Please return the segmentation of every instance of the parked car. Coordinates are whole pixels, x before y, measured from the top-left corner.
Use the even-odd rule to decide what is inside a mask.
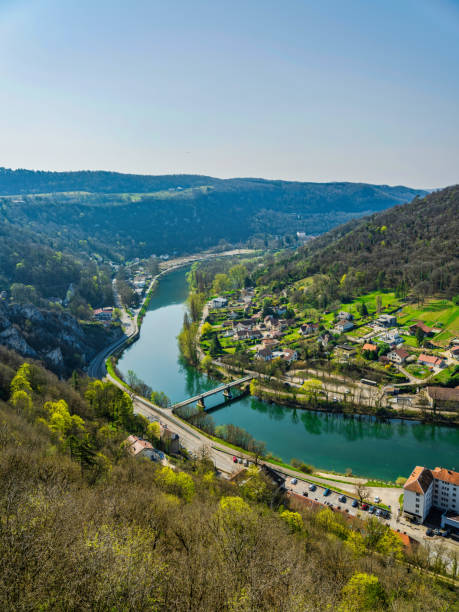
[[[435,529],[434,532],[435,535],[438,536],[442,533],[441,532],[440,529]]]
[[[432,529],[430,528],[429,527],[426,531],[426,535],[430,537],[433,536],[433,532],[434,533]]]
[[[236,456],[233,456],[233,463],[238,463],[238,460]]]
[[[362,510],[367,511],[369,507],[368,504],[364,503],[363,503],[361,507]]]
[[[376,513],[376,516],[380,517],[382,516],[382,512],[381,509],[377,509],[375,515]]]
[[[303,494],[303,496],[308,497],[309,494],[308,491],[304,491]]]
[[[331,492],[330,489],[326,488],[323,493],[324,496],[326,496],[330,495]]]
[[[317,488],[315,484],[310,484],[309,486],[309,490],[311,491],[315,491]]]
[[[381,502],[381,498],[378,496],[377,495],[374,499],[375,503],[379,503]]]
[[[347,501],[347,499],[345,495],[341,495],[339,498],[339,501],[343,503],[346,503]]]
[[[291,480],[291,484],[294,485],[296,485],[298,482],[297,478],[292,478]]]
[[[354,499],[352,502],[352,507],[358,507],[358,501]]]
[[[370,514],[376,513],[375,512],[375,508],[374,506],[370,506],[369,510],[368,510]]]
[[[244,466],[247,467],[249,466],[249,462],[246,458],[244,461]]]

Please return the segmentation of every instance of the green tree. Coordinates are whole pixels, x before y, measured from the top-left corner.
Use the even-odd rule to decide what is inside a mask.
[[[379,609],[385,604],[386,598],[384,590],[377,577],[371,574],[363,573],[355,573],[342,590],[343,599],[339,609],[342,612],[347,612],[374,611]]]
[[[158,421],[153,421],[148,425],[146,434],[146,438],[154,445],[156,445],[160,439],[161,435],[161,429],[160,425]]]
[[[214,280],[212,285],[212,289],[213,293],[219,294],[227,290],[231,287],[231,282],[227,274],[223,273],[219,273],[215,275]]]
[[[298,532],[302,532],[304,528],[303,520],[301,515],[297,512],[293,512],[291,511],[285,510],[280,515],[283,520],[288,524],[289,530],[293,533]]]
[[[210,355],[214,358],[219,356],[222,352],[222,347],[217,333],[215,333],[212,337],[210,342],[209,351]]]
[[[422,346],[423,342],[424,342],[425,334],[422,328],[421,327],[417,327],[416,329],[416,333],[415,335],[417,343],[418,346]]]

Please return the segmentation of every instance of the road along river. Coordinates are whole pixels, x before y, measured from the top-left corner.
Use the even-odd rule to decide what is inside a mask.
[[[369,416],[344,416],[306,410],[296,410],[273,403],[269,404],[247,396],[212,413],[216,425],[232,423],[244,428],[257,439],[266,442],[268,451],[288,462],[294,457],[323,470],[343,472],[350,467],[354,474],[394,481],[399,475],[407,476],[415,465],[440,466],[458,469],[459,429],[396,419],[381,421]],[[174,403],[218,386],[218,382],[196,371],[181,360],[177,340],[182,324],[188,290],[185,276],[187,270],[182,268],[163,276],[153,296],[142,324],[140,338],[123,353],[117,366],[124,375],[131,369],[155,390],[164,391]],[[223,402],[223,396],[217,395],[206,401],[206,407]]]

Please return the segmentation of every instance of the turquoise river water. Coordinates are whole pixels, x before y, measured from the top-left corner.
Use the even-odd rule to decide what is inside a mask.
[[[268,404],[247,396],[212,413],[216,425],[232,423],[244,428],[257,439],[265,442],[269,451],[286,461],[296,458],[322,469],[343,472],[350,467],[355,474],[392,480],[401,475],[407,476],[415,465],[440,466],[459,469],[459,429],[396,419],[381,421],[369,416],[349,417],[305,410],[297,410],[274,404]],[[139,340],[125,351],[119,362],[119,369],[124,374],[131,369],[154,389],[163,391],[175,402],[215,387],[218,383],[183,363],[179,353],[177,337],[182,325],[188,289],[184,268],[163,276],[151,300],[149,309],[144,319]],[[218,395],[206,400],[207,407],[217,404],[224,399]]]

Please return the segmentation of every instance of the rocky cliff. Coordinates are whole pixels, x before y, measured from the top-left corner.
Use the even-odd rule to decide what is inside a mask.
[[[8,304],[0,301],[0,343],[14,350],[24,356],[41,360],[50,369],[61,376],[67,376],[75,369],[83,368],[100,349],[114,341],[122,333],[120,327],[112,326],[107,328],[100,324],[93,323],[81,324],[71,315],[64,312],[41,309],[31,304]]]

